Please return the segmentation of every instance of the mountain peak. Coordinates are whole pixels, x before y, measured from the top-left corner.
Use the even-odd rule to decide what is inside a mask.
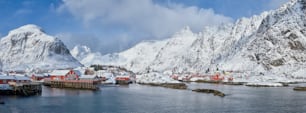
[[[87,55],[91,53],[91,49],[88,47],[84,45],[78,45],[74,47],[70,52],[72,55],[73,56],[76,58]]]
[[[292,0],[282,5],[277,11],[284,11],[288,9],[297,7],[300,8],[305,9],[306,5],[306,0]]]
[[[35,33],[39,34],[44,33],[44,32],[41,27],[38,26],[33,24],[28,24],[23,26],[22,26],[9,32],[9,35],[19,34],[30,33]]]
[[[81,65],[76,59],[72,57],[69,51],[62,41],[54,37],[47,34],[38,26],[32,24],[28,24],[20,27],[9,32],[9,34],[0,40],[0,60],[3,64],[3,69],[9,70],[12,69],[24,69],[35,68],[48,69],[67,68],[76,67]]]
[[[38,26],[33,24],[29,24],[22,26],[17,29],[36,29],[41,30],[41,27]]]

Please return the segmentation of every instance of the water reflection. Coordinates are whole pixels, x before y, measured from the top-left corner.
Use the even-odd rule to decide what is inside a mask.
[[[202,88],[218,89],[228,95],[223,98],[209,94],[198,93],[187,90],[177,90],[158,87],[153,87],[134,84],[127,87],[115,86],[102,86],[100,91],[65,89],[61,89],[44,87],[43,92],[41,96],[24,97],[6,96],[2,97],[6,103],[4,106],[0,106],[0,113],[12,113],[10,112],[19,113],[89,113],[112,112],[128,113],[133,112],[152,112],[156,113],[163,112],[188,113],[224,112],[247,113],[275,112],[279,113],[296,112],[302,112],[306,110],[306,100],[305,102],[306,92],[296,92],[291,89],[294,87],[263,88],[257,88],[242,86],[235,86],[212,84],[207,84],[189,83],[189,89]]]
[[[86,90],[70,89],[63,89],[57,88],[43,87],[41,96],[46,97],[62,96],[85,96],[83,95],[88,96],[93,96],[95,92],[96,92],[98,91]]]

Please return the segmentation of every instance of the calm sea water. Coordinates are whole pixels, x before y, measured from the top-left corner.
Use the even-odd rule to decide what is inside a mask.
[[[118,87],[101,86],[101,90],[96,92],[83,90],[60,89],[44,87],[42,95],[38,96],[25,97],[11,96],[1,96],[0,98],[5,101],[5,105],[0,105],[0,113],[166,113],[235,113],[291,113],[306,112],[306,92],[297,92],[292,90],[292,87],[268,88],[257,88],[242,86],[234,86],[210,84],[204,84],[193,83],[189,84],[189,89],[200,88],[215,88],[229,95],[223,98],[209,94],[198,93],[187,90],[178,90],[159,87],[155,87],[133,84],[128,86]]]

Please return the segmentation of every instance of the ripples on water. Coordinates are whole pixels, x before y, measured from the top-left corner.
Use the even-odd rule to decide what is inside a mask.
[[[306,112],[306,92],[294,92],[291,87],[265,88],[257,88],[242,86],[233,86],[225,85],[207,84],[189,83],[189,89],[202,88],[210,88],[219,90],[227,94],[227,96],[223,98],[209,94],[198,93],[187,90],[179,90],[157,87],[145,86],[134,84],[128,86],[118,87],[108,87],[102,86],[100,91],[95,91],[64,89],[50,88],[44,87],[42,95],[29,97],[7,96],[1,96],[0,98],[7,103],[4,105],[0,105],[0,113],[110,113],[142,113],[146,112],[153,113],[162,113],[166,112],[181,113],[220,113],[224,112],[228,113],[262,113],[267,112],[271,113]]]

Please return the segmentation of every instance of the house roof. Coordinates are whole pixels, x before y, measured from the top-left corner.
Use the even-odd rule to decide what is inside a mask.
[[[81,70],[72,70],[79,76],[80,76],[84,74],[85,73],[85,69],[84,71],[83,74]]]
[[[68,74],[70,70],[53,70],[50,74],[50,75],[55,76],[62,76],[67,74],[67,72]]]
[[[36,77],[43,77],[48,76],[48,74],[44,74],[46,73],[42,74],[32,74]]]
[[[97,77],[98,76],[92,75],[82,75],[78,78],[83,79],[93,79]]]
[[[0,79],[3,80],[14,80],[15,79],[14,76],[1,75],[0,74]]]
[[[15,76],[15,79],[18,80],[30,80],[30,78],[29,77],[21,76]]]

